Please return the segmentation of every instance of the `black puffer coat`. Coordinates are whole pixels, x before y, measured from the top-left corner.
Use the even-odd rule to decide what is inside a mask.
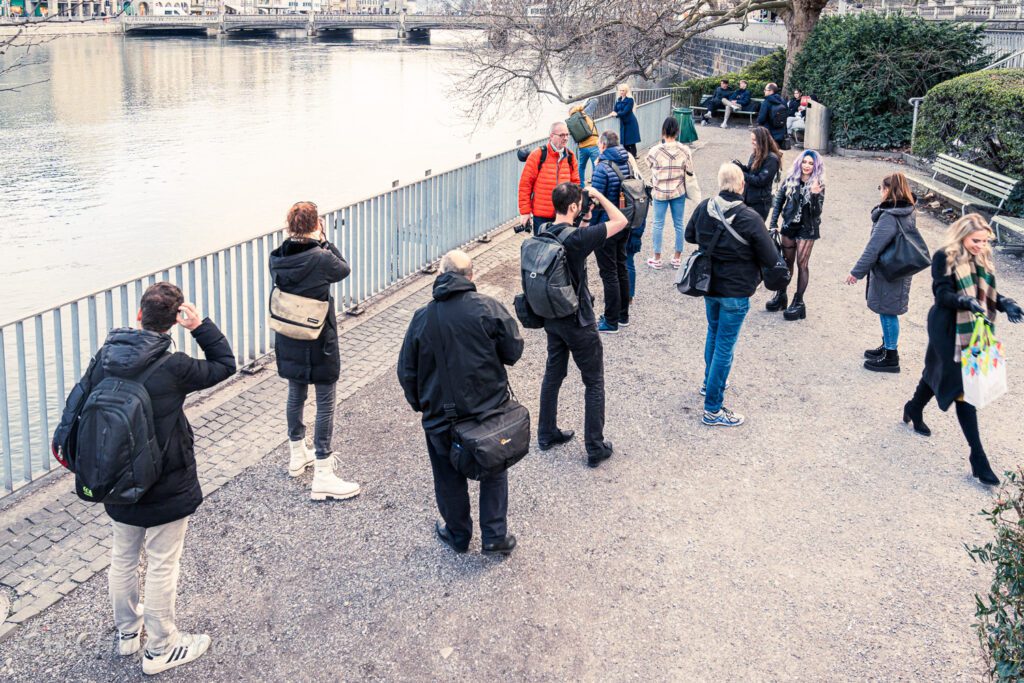
[[[147,528],[172,522],[191,515],[203,500],[196,467],[193,433],[183,410],[186,394],[211,387],[233,375],[237,366],[227,340],[213,322],[207,319],[191,333],[206,356],[206,360],[193,359],[185,353],[175,352],[144,384],[151,398],[157,442],[165,451],[165,463],[161,478],[137,503],[130,505],[105,505],[108,515],[117,522]],[[168,350],[172,342],[170,335],[142,330],[123,328],[111,331],[103,347],[86,372],[76,389],[86,394],[107,375],[135,377]]]
[[[270,256],[270,269],[273,282],[285,292],[322,301],[330,301],[330,285],[347,277],[351,271],[348,263],[332,243],[299,239],[287,239]],[[339,343],[333,303],[322,331],[317,340],[298,340],[275,334],[275,353],[279,376],[287,379],[312,384],[331,384],[338,381],[340,374]]]
[[[443,408],[443,391],[430,334],[429,315],[431,306],[440,306],[441,340],[446,353],[444,357],[450,374],[452,390],[458,393],[453,398],[459,418],[476,416],[497,408],[509,398],[508,379],[505,366],[514,365],[522,355],[524,344],[516,322],[503,305],[493,298],[476,292],[476,286],[464,276],[445,272],[436,279],[433,289],[434,302],[416,311],[408,328],[400,354],[397,369],[398,377],[408,402],[415,411],[422,412],[423,429],[428,432],[441,432],[448,429]]]
[[[741,167],[744,173],[745,186],[743,198],[744,203],[758,213],[763,220],[767,220],[772,205],[773,195],[772,186],[779,172],[780,164],[779,157],[771,152],[764,160],[759,168],[752,168],[755,158],[752,154],[747,165]]]

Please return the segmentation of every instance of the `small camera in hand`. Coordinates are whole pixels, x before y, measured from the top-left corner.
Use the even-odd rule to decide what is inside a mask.
[[[590,213],[594,205],[594,201],[588,192],[585,189],[582,195],[581,208],[573,223],[574,227],[579,227],[583,221]]]
[[[529,219],[525,223],[513,225],[514,233],[519,233],[532,231],[532,225],[533,219]]]

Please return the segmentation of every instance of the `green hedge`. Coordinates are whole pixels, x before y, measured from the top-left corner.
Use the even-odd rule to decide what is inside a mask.
[[[691,100],[684,104],[697,105],[703,95],[712,93],[719,84],[722,78],[728,78],[731,86],[735,87],[739,80],[746,80],[752,97],[763,97],[764,86],[770,82],[775,82],[781,86],[785,67],[786,58],[784,49],[780,49],[772,53],[760,58],[737,73],[729,73],[688,80],[675,86],[689,89]]]
[[[909,144],[912,124],[912,108],[907,99],[925,95],[930,88],[950,78],[978,69],[988,61],[982,42],[982,28],[955,22],[927,22],[922,19],[899,14],[888,16],[872,13],[821,18],[797,58],[791,84],[832,109],[831,138],[841,146],[864,149],[904,148]]]
[[[948,80],[931,89],[921,107],[913,150],[915,154],[929,157],[939,153],[947,153],[966,158],[979,165],[1019,179],[1024,179],[1024,68],[976,72]],[[1024,187],[1018,186],[1010,208],[1020,215],[1024,215]]]

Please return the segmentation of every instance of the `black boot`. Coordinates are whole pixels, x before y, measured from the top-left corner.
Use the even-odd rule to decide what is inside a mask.
[[[900,373],[899,356],[897,350],[892,350],[884,349],[882,356],[875,358],[870,358],[864,361],[864,368],[876,372]]]
[[[864,357],[868,359],[881,357],[884,353],[885,350],[884,343],[878,347],[873,349],[869,349],[864,351]]]
[[[992,469],[985,453],[976,454],[972,453],[969,458],[973,476],[977,478],[984,484],[991,486],[998,486],[1000,481]]]
[[[770,312],[777,312],[785,309],[788,304],[788,297],[787,292],[784,290],[776,293],[765,305],[765,309]]]
[[[914,401],[909,401],[904,405],[903,423],[913,423],[913,430],[917,433],[926,436],[931,436],[931,430],[923,421],[923,409],[914,405]]]
[[[794,300],[783,313],[784,320],[793,321],[806,318],[806,307],[801,298],[794,298]]]

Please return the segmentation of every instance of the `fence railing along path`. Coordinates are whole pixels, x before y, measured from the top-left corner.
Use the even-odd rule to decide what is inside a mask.
[[[269,253],[283,241],[284,233],[279,229],[92,293],[26,317],[0,324],[0,498],[50,471],[55,465],[48,444],[69,392],[112,328],[134,325],[142,293],[157,280],[171,281],[225,332],[240,367],[251,363],[274,349],[265,311],[271,285],[267,264]],[[446,251],[477,240],[500,228],[518,215],[517,188],[522,167],[513,148],[454,169],[438,173],[323,214],[328,238],[340,247],[353,268],[351,276],[331,289],[337,311],[351,311],[437,261]],[[644,141],[658,140],[662,122],[672,111],[668,91],[638,91],[636,113]],[[198,347],[179,325],[172,333],[177,349],[197,355]],[[596,120],[599,130],[618,130],[618,119],[607,117]],[[528,143],[531,147],[546,142],[546,138]]]

